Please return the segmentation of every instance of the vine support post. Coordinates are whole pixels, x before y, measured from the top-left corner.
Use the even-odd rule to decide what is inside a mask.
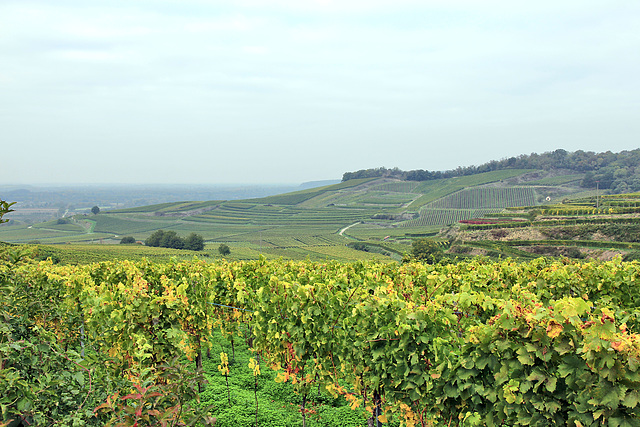
[[[257,395],[258,380],[257,376],[254,376],[254,398],[256,407],[255,412],[255,426],[258,427],[258,411],[259,409]]]
[[[196,363],[196,372],[199,374],[203,372],[202,358],[201,339],[199,333],[196,337],[197,344]],[[198,381],[198,392],[202,393],[204,391],[204,387],[202,381]]]
[[[235,351],[234,338],[232,334],[231,336],[231,340],[232,356],[232,363],[235,363]]]
[[[207,342],[206,351],[206,355],[207,359],[211,359],[211,331],[210,329],[207,331],[206,338],[203,339]]]
[[[382,415],[381,404],[381,398],[380,394],[378,390],[376,390],[373,395],[374,411],[374,423],[375,427],[382,427],[382,424],[379,419],[379,416]]]
[[[231,408],[232,404],[231,405],[230,391],[229,387],[228,374],[225,374],[226,383],[227,389],[228,398],[229,408]]]
[[[84,315],[82,312],[82,305],[80,301],[80,298],[77,298],[76,301],[80,316],[81,321],[80,330],[80,334],[81,354],[81,358],[84,359],[85,355],[85,322]],[[65,350],[66,352],[66,347]]]
[[[305,392],[302,397],[302,401],[301,408],[303,423],[303,427],[306,427],[306,409],[307,393]]]
[[[85,335],[84,320],[80,328],[81,340],[80,339],[81,347],[81,358],[84,359],[85,355],[85,345],[84,343],[85,339]]]

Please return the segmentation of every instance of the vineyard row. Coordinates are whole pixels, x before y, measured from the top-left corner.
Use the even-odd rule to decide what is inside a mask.
[[[494,263],[480,260],[448,265],[352,263],[274,262],[256,261],[210,264],[199,262],[156,264],[149,262],[107,262],[85,266],[56,266],[49,263],[3,266],[3,280],[22,287],[52,307],[39,313],[38,325],[54,332],[60,343],[76,346],[84,336],[94,344],[97,353],[111,356],[109,367],[114,374],[129,375],[145,368],[152,368],[182,354],[199,361],[213,327],[230,337],[246,336],[262,364],[278,371],[280,381],[291,382],[304,399],[312,387],[322,386],[331,393],[345,396],[358,410],[382,409],[381,422],[393,418],[408,426],[436,423],[454,425],[604,425],[635,426],[640,422],[640,339],[638,335],[640,264],[615,261],[604,263],[561,263],[541,259],[519,264],[509,260]],[[15,314],[16,307],[4,306],[3,311]]]

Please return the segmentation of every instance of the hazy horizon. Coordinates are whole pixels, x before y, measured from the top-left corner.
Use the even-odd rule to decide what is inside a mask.
[[[367,0],[260,1],[256,0],[134,0],[84,1],[6,0],[0,3],[0,141],[4,149],[0,182],[26,184],[159,184],[216,185],[300,183],[341,178],[344,172],[383,166],[404,169],[448,170],[518,155],[556,150],[617,151],[637,149],[640,130],[640,1],[622,0],[512,2],[504,0]]]
[[[85,183],[79,182],[57,183],[5,183],[0,184],[0,189],[12,187],[31,187],[42,188],[89,187],[93,188],[98,187],[160,187],[165,188],[178,187],[202,187],[213,188],[218,187],[222,188],[245,187],[267,187],[290,186],[298,186],[314,182],[323,181],[325,180],[316,180],[305,182],[260,183],[255,182],[239,183],[164,183],[160,182],[138,183],[119,183],[97,182]]]

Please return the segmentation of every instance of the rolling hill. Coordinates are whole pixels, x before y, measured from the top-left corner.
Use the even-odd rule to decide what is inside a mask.
[[[36,224],[24,224],[14,221],[0,227],[0,240],[13,243],[68,244],[79,245],[118,243],[123,236],[132,236],[141,242],[158,229],[173,230],[181,236],[193,232],[203,235],[207,244],[206,253],[214,256],[219,243],[230,245],[234,259],[254,259],[260,254],[270,257],[321,260],[329,258],[347,261],[360,259],[399,260],[404,252],[409,252],[412,238],[440,235],[444,246],[455,240],[450,232],[439,234],[443,228],[467,220],[502,214],[513,207],[552,205],[574,196],[589,196],[578,184],[583,175],[561,170],[505,169],[471,175],[417,182],[388,177],[352,179],[340,183],[261,198],[227,201],[188,201],[104,211],[97,215],[78,215],[60,220]],[[352,248],[354,242],[363,242],[359,250]],[[100,250],[98,245],[87,246],[94,252]]]

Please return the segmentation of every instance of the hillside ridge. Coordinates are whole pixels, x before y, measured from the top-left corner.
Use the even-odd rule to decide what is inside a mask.
[[[401,261],[403,253],[411,252],[412,243],[419,238],[432,238],[454,258],[476,255],[530,257],[545,252],[529,242],[541,241],[524,234],[524,227],[542,227],[541,221],[556,221],[558,217],[570,217],[577,221],[614,221],[636,213],[595,211],[591,205],[602,204],[611,210],[630,209],[632,197],[612,194],[613,190],[595,186],[587,189],[583,185],[588,172],[577,172],[571,168],[519,169],[509,168],[421,181],[414,181],[394,176],[352,178],[342,182],[264,197],[234,200],[189,201],[157,204],[118,210],[102,210],[98,215],[78,214],[38,223],[27,223],[15,220],[0,227],[0,240],[14,243],[69,244],[94,244],[91,250],[98,250],[96,243],[117,244],[126,235],[141,243],[157,230],[175,231],[180,237],[196,232],[206,241],[205,253],[211,259],[218,258],[217,247],[222,244],[231,247],[231,259],[254,259],[261,255],[274,258],[352,261],[360,259],[375,259],[381,261]],[[598,230],[574,240],[596,242],[603,249],[613,230]],[[619,241],[609,240],[618,246],[616,254],[626,255],[636,247],[620,248]],[[473,234],[474,226],[515,231],[489,231]],[[568,252],[563,250],[548,252],[553,256]],[[589,251],[584,250],[572,255],[587,256]],[[557,236],[547,235],[549,242],[558,240]],[[570,226],[557,221],[555,226]],[[511,240],[524,242],[519,247]],[[629,171],[638,165],[627,165]]]

